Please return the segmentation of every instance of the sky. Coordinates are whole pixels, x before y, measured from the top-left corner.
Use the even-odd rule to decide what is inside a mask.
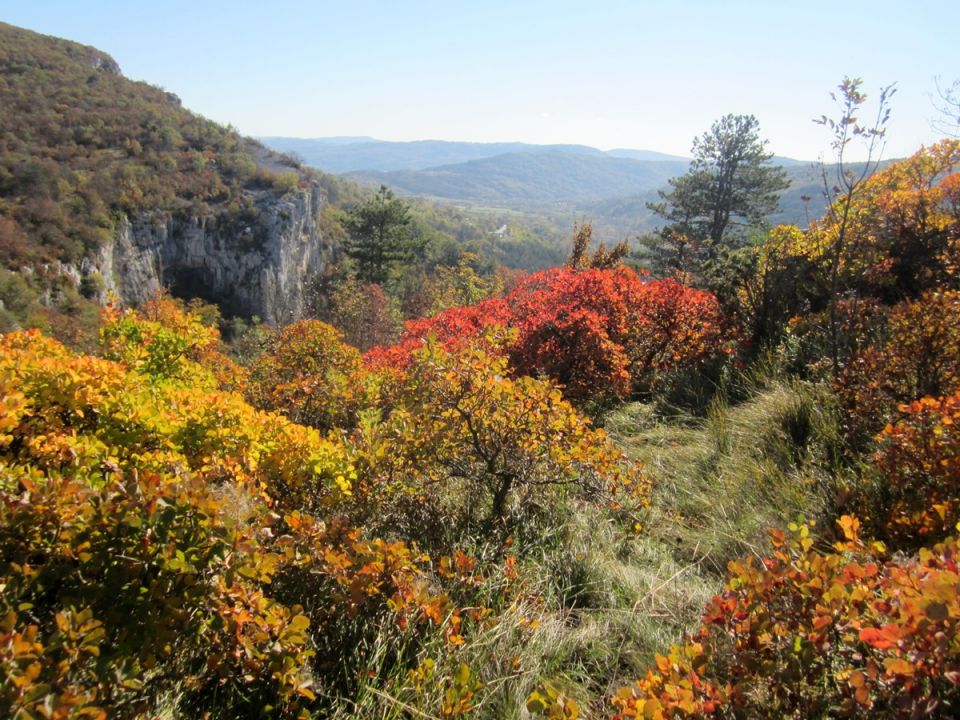
[[[588,1],[542,0],[337,0],[251,2],[206,0],[150,2],[93,0],[0,0],[0,21],[99,47],[114,57],[127,77],[158,85],[180,96],[187,108],[253,136],[370,136],[387,140],[437,139],[485,142],[578,143],[606,149],[625,147],[689,155],[692,141],[725,113],[753,114],[775,154],[808,160],[831,157],[829,133],[810,119],[839,114],[829,94],[845,76],[862,78],[871,113],[880,87],[896,83],[884,157],[902,157],[939,138],[932,127],[937,76],[948,85],[960,76],[960,1],[760,0]],[[862,149],[851,146],[848,155],[857,160]]]

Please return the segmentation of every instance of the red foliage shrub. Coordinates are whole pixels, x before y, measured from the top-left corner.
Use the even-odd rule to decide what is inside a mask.
[[[615,269],[575,271],[567,267],[550,269],[527,277],[507,298],[513,323],[520,335],[511,350],[512,363],[518,372],[531,375],[544,374],[564,386],[567,397],[579,399],[608,395],[625,397],[631,388],[630,361],[627,349],[632,311],[636,309],[644,279],[623,266]]]
[[[538,272],[522,280],[505,298],[487,300],[474,306],[453,308],[426,319],[410,322],[398,345],[390,348],[376,348],[365,356],[368,363],[377,367],[405,367],[412,353],[431,335],[448,348],[459,347],[495,324],[516,329],[516,339],[507,347],[513,370],[519,374],[547,376],[564,386],[564,393],[571,399],[624,397],[634,390],[649,388],[664,375],[724,355],[728,338],[719,305],[713,295],[688,288],[672,280],[652,281],[623,266],[611,269],[589,269],[578,271],[565,267]]]
[[[448,350],[461,348],[481,335],[485,329],[494,326],[507,326],[510,320],[509,309],[503,299],[491,298],[473,306],[455,307],[430,317],[407,322],[405,331],[396,345],[385,347],[376,347],[366,353],[364,357],[368,365],[375,367],[389,367],[402,368],[409,365],[412,353],[423,346],[428,338],[433,337]]]
[[[730,332],[716,297],[710,293],[690,288],[672,279],[650,281],[641,286],[640,295],[630,317],[630,328],[627,345],[635,384],[642,383],[650,384],[660,376],[680,369],[691,368],[731,352],[734,335]]]

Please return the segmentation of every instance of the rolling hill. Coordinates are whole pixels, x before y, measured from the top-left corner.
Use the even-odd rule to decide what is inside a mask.
[[[356,172],[348,175],[364,182],[386,184],[405,194],[458,201],[468,204],[526,209],[564,209],[575,208],[605,199],[664,186],[669,178],[686,172],[687,161],[642,161],[605,155],[557,150],[509,153],[462,163],[420,170],[401,170],[389,172]]]

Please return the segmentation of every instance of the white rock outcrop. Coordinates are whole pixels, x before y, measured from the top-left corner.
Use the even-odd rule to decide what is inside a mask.
[[[115,235],[81,271],[83,275],[99,272],[106,290],[114,292],[124,304],[140,305],[164,286],[180,297],[199,297],[219,304],[225,315],[254,316],[278,326],[300,318],[304,311],[305,286],[310,276],[324,268],[333,250],[320,234],[318,219],[325,198],[317,184],[313,183],[279,197],[273,192],[244,191],[256,211],[252,219],[247,212],[239,219],[224,212],[198,217],[172,213],[145,213],[136,218],[121,217]]]

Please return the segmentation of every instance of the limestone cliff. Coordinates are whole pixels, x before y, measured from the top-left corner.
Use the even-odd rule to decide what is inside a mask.
[[[278,198],[274,192],[248,193],[256,210],[255,217],[234,218],[217,214],[195,217],[165,213],[143,213],[135,218],[122,217],[115,237],[79,270],[83,276],[99,272],[107,289],[113,291],[126,304],[138,305],[164,287],[181,297],[199,297],[218,304],[225,315],[256,316],[276,326],[300,318],[304,310],[304,289],[309,276],[323,268],[333,250],[318,231],[318,218],[324,198],[316,182]]]

